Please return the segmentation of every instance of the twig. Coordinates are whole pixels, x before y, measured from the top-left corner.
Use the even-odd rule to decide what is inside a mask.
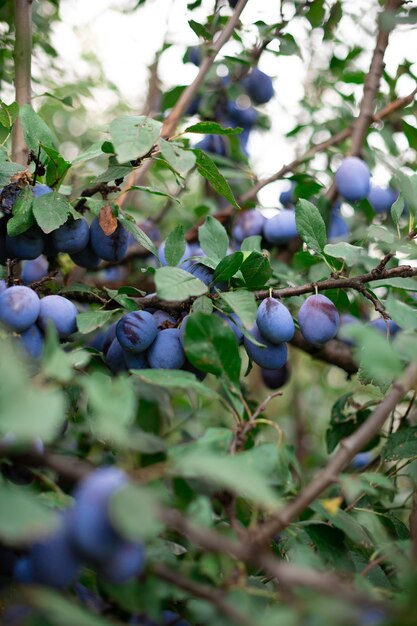
[[[15,28],[15,46],[14,50],[15,82],[16,101],[19,105],[30,104],[31,100],[31,63],[32,41],[32,0],[14,0]],[[12,160],[23,165],[27,165],[29,152],[24,138],[21,123],[18,116],[13,127],[12,140]]]

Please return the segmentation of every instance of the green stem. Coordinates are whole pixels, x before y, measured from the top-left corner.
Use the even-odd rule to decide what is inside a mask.
[[[16,101],[20,106],[31,103],[31,64],[32,42],[32,0],[14,0],[15,20],[15,44],[14,53],[15,75],[15,85]],[[12,136],[12,160],[23,165],[27,165],[28,159],[28,149],[25,142],[19,117],[15,123]]]

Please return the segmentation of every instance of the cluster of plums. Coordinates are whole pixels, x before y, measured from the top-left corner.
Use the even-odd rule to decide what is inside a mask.
[[[75,489],[73,506],[59,517],[58,526],[52,533],[31,545],[26,555],[19,558],[14,565],[14,577],[19,582],[40,584],[63,589],[73,583],[78,576],[81,568],[84,564],[94,567],[102,577],[114,583],[122,583],[139,575],[144,570],[145,554],[142,544],[128,540],[121,536],[111,522],[109,507],[110,500],[116,491],[127,485],[128,481],[125,472],[113,467],[105,467],[92,471]]]
[[[4,281],[0,281],[0,323],[10,330],[19,334],[20,342],[25,351],[33,358],[38,359],[42,354],[44,342],[44,334],[49,323],[54,326],[60,339],[65,340],[76,330],[76,318],[78,311],[74,304],[65,297],[57,295],[51,295],[40,298],[34,290],[25,286],[14,286],[7,288]]]

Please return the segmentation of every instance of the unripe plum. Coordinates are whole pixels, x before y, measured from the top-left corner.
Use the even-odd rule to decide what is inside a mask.
[[[296,226],[295,211],[290,209],[288,210],[282,211],[273,217],[265,221],[263,231],[265,239],[272,244],[284,244],[295,238],[298,234]]]
[[[266,219],[256,208],[251,210],[242,211],[237,214],[232,231],[233,237],[238,244],[241,244],[244,239],[251,236],[261,235],[263,230]]]
[[[28,230],[21,234],[14,237],[7,235],[6,238],[6,248],[7,256],[11,258],[33,260],[40,256],[44,250],[44,236],[41,230],[36,226],[32,226]]]
[[[22,346],[28,355],[34,359],[39,359],[42,355],[44,344],[44,339],[42,334],[39,328],[36,324],[34,324],[20,334],[20,342]]]
[[[370,172],[368,167],[364,161],[357,157],[352,156],[344,158],[339,168],[336,173],[335,180],[338,192],[347,200],[351,202],[358,201],[367,197],[370,190]]]
[[[376,187],[372,187],[368,195],[368,200],[376,213],[385,213],[390,211],[392,205],[398,197],[398,192],[390,187],[374,186]]]
[[[266,339],[272,343],[278,344],[289,341],[293,338],[295,330],[293,319],[288,309],[277,299],[271,297],[264,299],[259,307],[257,313],[256,322],[259,330]]]
[[[90,226],[90,242],[93,252],[102,259],[109,262],[117,262],[122,260],[126,253],[128,245],[129,235],[125,228],[119,222],[116,229],[111,235],[106,235],[99,224],[99,220],[96,216]]]
[[[274,344],[268,341],[264,338],[256,324],[255,324],[250,333],[257,341],[266,347],[261,347],[254,344],[246,337],[244,337],[244,345],[248,355],[256,364],[265,369],[278,369],[284,366],[287,360],[287,345],[284,343],[278,344]]]
[[[64,224],[53,232],[51,236],[53,244],[56,250],[60,252],[65,252],[71,254],[79,253],[86,247],[89,241],[90,231],[87,221],[83,218],[75,220],[71,218]]]
[[[24,261],[22,265],[21,279],[24,285],[29,285],[34,282],[38,281],[48,275],[48,270],[49,264],[46,258],[42,255],[33,260]]]
[[[145,351],[155,339],[157,332],[157,324],[152,314],[145,311],[136,311],[127,314],[122,317],[117,324],[116,329],[116,335],[119,342],[123,349],[130,352],[139,353]]]
[[[290,375],[290,370],[288,364],[286,364],[278,369],[261,369],[261,376],[264,383],[266,387],[272,390],[278,389],[282,387],[286,384],[289,379]]]
[[[13,286],[3,291],[0,295],[0,322],[4,324],[14,331],[21,332],[27,329],[35,323],[39,315],[40,309],[40,301],[36,292],[29,288],[24,286]]]
[[[263,104],[268,102],[273,97],[274,93],[272,78],[260,70],[256,67],[254,67],[247,76],[243,79],[242,84],[250,97],[255,104]]]
[[[178,329],[166,329],[159,332],[155,340],[148,350],[147,355],[148,361],[151,368],[160,369],[179,369],[184,365],[185,359],[185,355],[180,337],[180,333]]]
[[[340,319],[336,308],[332,301],[322,294],[316,294],[308,297],[304,302],[299,310],[298,319],[301,333],[308,342],[314,344],[323,344],[334,337],[338,331]]]
[[[40,310],[38,323],[45,332],[49,322],[52,322],[56,329],[60,338],[64,339],[77,330],[76,319],[78,311],[75,305],[65,297],[57,295],[50,295],[41,299],[40,304]]]

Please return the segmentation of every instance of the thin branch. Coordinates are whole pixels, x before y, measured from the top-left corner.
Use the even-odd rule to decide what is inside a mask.
[[[14,0],[15,28],[14,64],[15,68],[15,83],[16,101],[19,106],[31,103],[31,64],[32,42],[32,0]],[[27,165],[29,152],[24,138],[20,120],[18,116],[13,127],[12,140],[12,160],[23,165]]]
[[[415,388],[417,384],[417,368],[416,364],[410,364],[406,369],[402,377],[394,383],[390,392],[381,402],[363,424],[350,436],[341,441],[338,450],[323,470],[315,476],[311,482],[301,491],[299,495],[280,512],[271,516],[269,520],[252,532],[252,542],[257,545],[266,543],[274,536],[285,528],[304,511],[308,508],[313,501],[328,487],[336,482],[339,475],[357,453],[361,451],[381,429],[390,414],[409,391]]]

